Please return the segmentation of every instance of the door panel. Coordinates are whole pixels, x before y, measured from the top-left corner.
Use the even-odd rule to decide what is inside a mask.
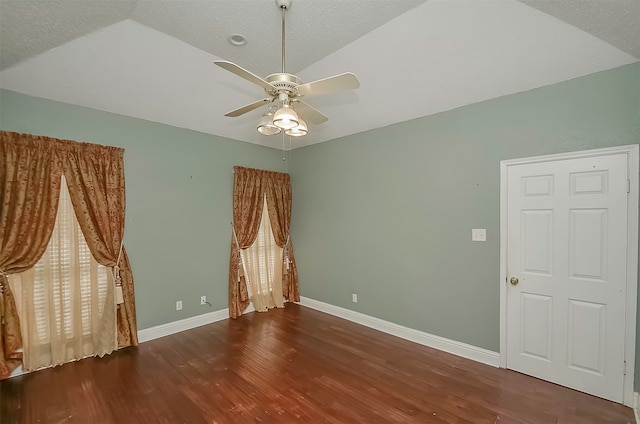
[[[606,283],[606,272],[607,248],[606,243],[608,239],[607,228],[607,209],[575,209],[569,211],[570,230],[569,243],[570,276],[574,279],[586,279]]]
[[[551,349],[552,343],[551,339],[552,329],[552,298],[548,296],[544,296],[528,293],[522,293],[521,298],[521,307],[522,311],[521,326],[522,324],[521,333],[522,341],[521,352],[533,358],[547,361],[551,361]]]
[[[571,299],[569,302],[569,334],[568,365],[578,371],[582,370],[598,374],[600,376],[604,376],[605,340],[606,305],[588,302],[584,302]]]
[[[517,285],[507,284],[507,367],[525,373],[612,400],[621,402],[623,393],[627,250],[627,156],[623,154],[553,161],[509,166],[507,173],[507,262],[508,276],[518,278]]]
[[[522,223],[522,246],[521,250],[523,267],[522,271],[526,273],[534,273],[548,276],[552,274],[553,250],[553,210],[523,210],[521,219]]]

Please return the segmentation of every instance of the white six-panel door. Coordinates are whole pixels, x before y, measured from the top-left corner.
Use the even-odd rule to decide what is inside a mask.
[[[625,318],[627,270],[627,215],[628,161],[626,153],[509,166],[507,173],[507,255],[506,332],[507,367],[521,372],[618,402],[623,402],[623,389],[625,346]]]

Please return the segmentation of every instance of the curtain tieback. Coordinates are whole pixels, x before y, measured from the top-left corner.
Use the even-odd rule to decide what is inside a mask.
[[[238,282],[241,282],[241,278],[244,277],[244,267],[241,259],[238,263]]]
[[[0,276],[3,278],[0,278],[0,325],[5,325],[4,306],[4,297],[5,285],[9,286],[8,285],[8,276],[9,274],[1,269],[0,270]]]
[[[288,233],[286,242],[284,248],[284,253],[283,257],[285,268],[284,274],[287,275],[290,268],[289,246],[290,238],[290,233],[289,235]]]
[[[123,293],[121,281],[120,269],[119,264],[121,257],[123,249],[123,239],[121,242],[119,253],[116,264],[113,268],[114,277],[115,285],[115,290],[116,304],[120,305],[120,304],[124,303]]]
[[[120,270],[119,265],[118,267],[117,265],[113,267],[114,278],[115,284],[115,292],[116,304],[119,305],[123,303],[124,303],[122,287],[121,281]]]
[[[8,276],[9,274],[1,269],[0,270],[0,280],[0,295],[4,294],[5,283],[6,284],[8,285]]]
[[[244,265],[242,255],[242,251],[240,247],[235,229],[233,222],[231,222],[232,229],[235,243],[238,250],[239,259],[238,262],[237,283],[241,283],[241,279],[245,276],[244,271]]]

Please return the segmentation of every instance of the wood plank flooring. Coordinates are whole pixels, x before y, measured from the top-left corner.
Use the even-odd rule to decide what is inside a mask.
[[[287,304],[285,309],[246,315],[237,320],[226,320],[141,344],[138,348],[128,348],[101,359],[92,358],[0,382],[0,423],[370,423],[598,423],[635,423],[634,414],[630,408],[514,372],[495,368],[416,344],[296,304]]]

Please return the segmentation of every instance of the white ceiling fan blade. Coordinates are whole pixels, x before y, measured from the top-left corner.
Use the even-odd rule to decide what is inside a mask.
[[[302,116],[304,120],[308,121],[314,124],[320,124],[326,122],[329,118],[305,102],[298,99],[294,101],[294,109]]]
[[[226,70],[231,72],[247,80],[268,90],[276,90],[276,88],[272,85],[263,79],[239,66],[233,63],[228,61],[221,60],[219,61],[214,61],[214,64],[221,67]]]
[[[232,117],[237,117],[258,108],[263,105],[272,101],[272,98],[265,98],[237,109],[230,111],[223,116]]]
[[[295,95],[302,96],[306,96],[326,94],[338,91],[353,89],[357,89],[360,85],[359,81],[355,74],[351,73],[344,73],[338,75],[307,83],[300,85],[295,88]]]

